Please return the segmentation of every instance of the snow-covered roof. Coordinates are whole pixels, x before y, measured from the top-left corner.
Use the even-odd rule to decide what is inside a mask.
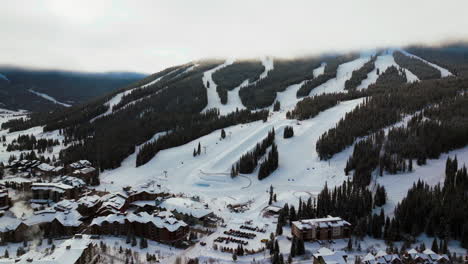
[[[363,260],[364,262],[369,261],[371,261],[375,259],[375,256],[370,253],[368,253],[364,258]]]
[[[54,206],[55,209],[64,211],[65,210],[70,210],[75,209],[78,207],[78,203],[74,200],[71,200],[65,199],[56,203]]]
[[[78,204],[81,205],[88,207],[92,207],[98,203],[100,202],[101,197],[100,197],[97,195],[92,195],[90,196],[85,196],[81,197],[78,201]]]
[[[61,183],[33,183],[31,189],[34,190],[52,190],[58,192],[64,192],[67,190],[73,189],[73,186]]]
[[[154,194],[169,193],[169,189],[161,185],[154,182],[154,181],[150,181],[148,182],[134,187],[127,186],[129,187],[124,188],[126,192],[129,196],[144,192],[151,193],[149,194]]]
[[[119,193],[112,193],[102,196],[100,200],[104,203],[101,206],[101,208],[110,207],[119,210],[125,205],[127,197],[123,194]]]
[[[59,167],[55,167],[53,170],[53,172],[58,172],[64,169],[64,167],[62,166],[57,166]]]
[[[383,250],[379,250],[376,255],[377,259],[379,257],[385,256],[388,254],[384,251]]]
[[[51,222],[55,219],[60,222],[64,226],[72,226],[76,227],[81,225],[83,223],[79,219],[83,217],[76,210],[58,211],[52,208],[48,208],[41,211],[37,211],[31,216],[24,221],[25,224],[30,226],[38,224]]]
[[[346,264],[346,260],[345,259],[346,253],[342,251],[333,251],[327,248],[323,247],[318,250],[316,254],[313,254],[314,258],[319,258],[321,257],[324,261],[325,263],[330,264]]]
[[[154,224],[158,228],[164,228],[172,232],[176,231],[181,227],[187,226],[188,225],[184,222],[176,219],[172,216],[167,214],[168,213],[162,214],[156,213],[151,215],[146,212],[140,212],[142,213],[119,214],[112,214],[105,216],[95,218],[90,225],[96,225],[100,226],[103,222],[112,223],[116,222],[122,224],[126,221],[132,222],[146,223],[150,223]]]
[[[320,248],[317,252],[316,255],[324,256],[325,255],[333,255],[334,253],[333,251],[328,248],[324,247]]]
[[[77,161],[73,163],[69,164],[70,167],[75,169],[79,169],[85,167],[92,166],[91,162],[90,162],[87,160],[81,160]]]
[[[85,168],[77,169],[72,173],[75,174],[86,174],[96,171],[96,169],[92,167],[83,167]]]
[[[274,212],[277,213],[282,210],[282,208],[277,206],[269,205],[271,206],[266,207],[265,210],[268,211]]]
[[[5,178],[1,180],[0,181],[1,184],[3,184],[7,182],[16,183],[29,183],[33,181],[30,180],[25,178],[19,177],[13,177],[11,178]]]
[[[55,167],[50,165],[46,163],[41,163],[37,168],[42,171],[49,172],[54,170],[55,168]]]
[[[424,250],[423,253],[429,255],[435,255],[436,253],[430,249],[428,248]]]
[[[189,215],[197,218],[201,218],[212,213],[211,210],[205,208],[204,204],[190,199],[177,197],[178,198],[171,198],[167,199],[160,204],[159,207],[163,208],[170,211],[175,211],[182,214]]]
[[[4,189],[0,188],[0,197],[3,197],[8,196],[8,189]]]
[[[5,232],[9,231],[14,230],[21,224],[21,220],[15,217],[7,216],[5,215],[0,218],[0,232]]]
[[[86,186],[86,183],[81,179],[75,177],[69,176],[63,176],[59,178],[57,178],[53,181],[56,182],[60,182],[64,184],[79,188],[80,187]]]
[[[12,259],[10,263],[8,259],[1,263],[8,263],[27,264],[31,263],[48,264],[76,263],[83,253],[85,249],[89,247],[92,242],[90,235],[80,235],[73,238],[66,240],[56,248],[53,252],[48,254],[44,252],[40,252],[33,250],[29,251],[24,255],[19,258],[19,261]]]
[[[295,221],[293,223],[296,227],[302,230],[305,229],[312,229],[317,227],[322,228],[333,227],[348,226],[352,225],[350,223],[344,220],[343,220],[339,217],[332,217],[331,216],[324,218],[310,219]]]

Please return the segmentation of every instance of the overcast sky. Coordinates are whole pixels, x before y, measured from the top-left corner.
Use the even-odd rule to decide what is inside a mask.
[[[11,1],[0,1],[0,64],[10,64],[33,67],[88,71],[133,71],[151,73],[169,66],[207,57],[252,57],[264,55],[290,56],[311,53],[414,43],[438,43],[442,41],[468,38],[468,0],[329,0],[313,1],[237,0],[231,1],[213,0],[157,1],[135,0],[124,1],[112,0],[43,0],[39,1],[15,0]]]

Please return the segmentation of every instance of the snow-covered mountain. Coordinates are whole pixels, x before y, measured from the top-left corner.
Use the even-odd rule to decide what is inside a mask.
[[[118,72],[102,73],[85,73],[58,71],[36,70],[13,67],[0,67],[0,103],[3,108],[15,109],[23,109],[31,111],[44,111],[63,108],[72,105],[82,103],[93,98],[106,94],[114,90],[124,87],[129,84],[145,77],[144,74]]]
[[[468,164],[468,145],[466,110],[468,80],[466,72],[468,60],[453,59],[451,51],[430,52],[432,48],[414,47],[406,49],[390,48],[377,51],[287,59],[272,57],[255,58],[251,60],[202,60],[172,67],[82,105],[68,107],[67,103],[33,90],[29,92],[67,107],[44,115],[33,115],[21,121],[15,119],[25,113],[0,112],[1,134],[9,144],[21,134],[32,134],[39,138],[50,138],[64,140],[46,156],[60,155],[62,165],[86,158],[100,167],[100,185],[94,189],[105,192],[118,192],[128,185],[137,186],[155,182],[167,188],[173,193],[191,194],[203,201],[230,226],[239,226],[251,220],[258,226],[266,226],[265,240],[275,229],[277,220],[262,216],[269,204],[269,188],[273,185],[276,196],[274,206],[282,207],[286,204],[297,206],[300,200],[316,199],[325,186],[332,189],[350,181],[375,195],[382,186],[386,189],[386,203],[372,207],[369,216],[383,209],[387,217],[397,217],[395,211],[415,182],[423,181],[432,186],[445,183],[445,161],[456,156],[459,164]],[[214,256],[228,263],[232,255],[213,250],[214,240],[228,229],[222,227],[202,239],[208,246],[198,244],[182,253],[185,257],[196,257],[206,260]],[[267,145],[261,155],[254,151],[273,129],[275,133],[274,144]],[[253,169],[244,173],[242,161],[250,153],[256,153]],[[11,154],[19,155],[21,151],[6,152],[6,145],[0,147],[0,161],[7,163]],[[242,213],[226,210],[228,204],[248,204],[248,209]],[[251,242],[249,249],[261,248],[261,238]],[[290,242],[283,236],[279,242],[282,248],[290,247]],[[262,254],[255,254],[241,260],[246,264]],[[259,178],[263,166],[268,167],[268,177]],[[274,147],[278,153],[276,167],[272,161]],[[285,134],[292,128],[294,134],[291,138]],[[438,136],[424,135],[427,129]]]

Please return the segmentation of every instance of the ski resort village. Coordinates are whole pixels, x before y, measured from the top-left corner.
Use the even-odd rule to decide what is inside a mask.
[[[291,59],[268,57],[254,59],[202,60],[168,68],[85,104],[63,106],[46,114],[19,110],[0,109],[0,263],[193,263],[204,263],[425,264],[468,263],[468,174],[468,111],[468,67],[443,50],[414,47],[406,49],[393,48]]]

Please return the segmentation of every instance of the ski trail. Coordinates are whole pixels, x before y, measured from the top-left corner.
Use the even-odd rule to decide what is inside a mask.
[[[283,92],[277,92],[276,97],[276,101],[280,101],[280,106],[281,112],[286,112],[294,108],[298,102],[302,100],[304,98],[297,98],[297,92],[307,80],[302,81],[302,82],[288,86]],[[318,68],[313,69],[313,73],[314,77],[318,77],[320,75],[324,73],[324,70],[326,63],[322,63]],[[270,110],[272,111],[274,106],[270,106]]]
[[[53,102],[54,104],[58,104],[63,106],[66,107],[71,107],[71,105],[60,102],[51,96],[50,96],[46,94],[35,91],[31,89],[28,90],[28,91],[37,96],[41,97],[46,100]]]
[[[313,74],[314,78],[315,78],[323,74],[325,69],[326,64],[327,65],[326,63],[322,63],[321,66],[313,70]]]
[[[395,61],[393,57],[393,50],[388,50],[382,55],[378,56],[375,62],[375,68],[368,74],[366,80],[365,78],[357,88],[357,90],[361,90],[366,89],[372,84],[376,83],[379,76],[377,73],[377,69],[379,70],[379,74],[381,74],[390,67],[394,66],[398,68],[402,68]],[[420,80],[412,73],[408,70],[403,68],[406,74],[408,84],[416,81]]]
[[[222,105],[220,98],[216,90],[217,86],[213,79],[212,78],[212,74],[217,71],[225,67],[234,63],[234,59],[227,59],[223,64],[219,65],[216,67],[205,72],[204,73],[202,78],[203,84],[205,87],[207,91],[207,97],[208,101],[207,106],[201,112],[205,112],[210,109],[216,108],[221,109]]]
[[[237,110],[245,109],[246,108],[243,104],[239,94],[240,89],[254,84],[260,80],[266,78],[269,72],[274,68],[273,59],[268,57],[265,57],[261,59],[262,64],[265,68],[264,72],[261,73],[258,80],[252,83],[250,83],[248,79],[244,80],[241,84],[230,91],[228,91],[228,99],[226,104],[220,104],[218,107],[221,115],[226,115]],[[212,85],[210,83],[210,88]],[[215,87],[217,86],[215,83]],[[214,80],[213,83],[214,85]]]
[[[370,55],[365,55],[367,56],[362,55],[361,57],[352,61],[344,63],[339,66],[337,70],[337,74],[335,78],[329,80],[323,84],[313,89],[309,95],[310,96],[318,95],[327,93],[348,92],[344,89],[345,85],[345,82],[350,79],[354,70],[361,68],[364,64],[370,60]]]
[[[265,71],[260,75],[259,80],[263,79],[267,77],[269,72],[274,69],[274,61],[272,57],[265,57],[261,59],[261,61],[264,67],[265,67]]]
[[[450,71],[435,64],[423,59],[404,50],[400,49],[399,51],[403,53],[405,55],[412,58],[418,59],[427,64],[440,71],[441,75],[441,77],[447,77],[453,75]]]
[[[133,92],[134,90],[147,88],[155,83],[159,82],[162,78],[174,72],[175,70],[170,72],[169,73],[157,78],[154,80],[148,83],[138,87],[133,88],[117,94],[104,104],[105,105],[109,106],[108,110],[104,113],[97,116],[91,119],[90,122],[93,122],[98,119],[111,114],[113,113],[113,107],[121,102],[122,98],[127,95]],[[147,97],[143,98],[137,99],[125,105],[123,108],[140,101]],[[163,91],[161,90],[156,93]]]

